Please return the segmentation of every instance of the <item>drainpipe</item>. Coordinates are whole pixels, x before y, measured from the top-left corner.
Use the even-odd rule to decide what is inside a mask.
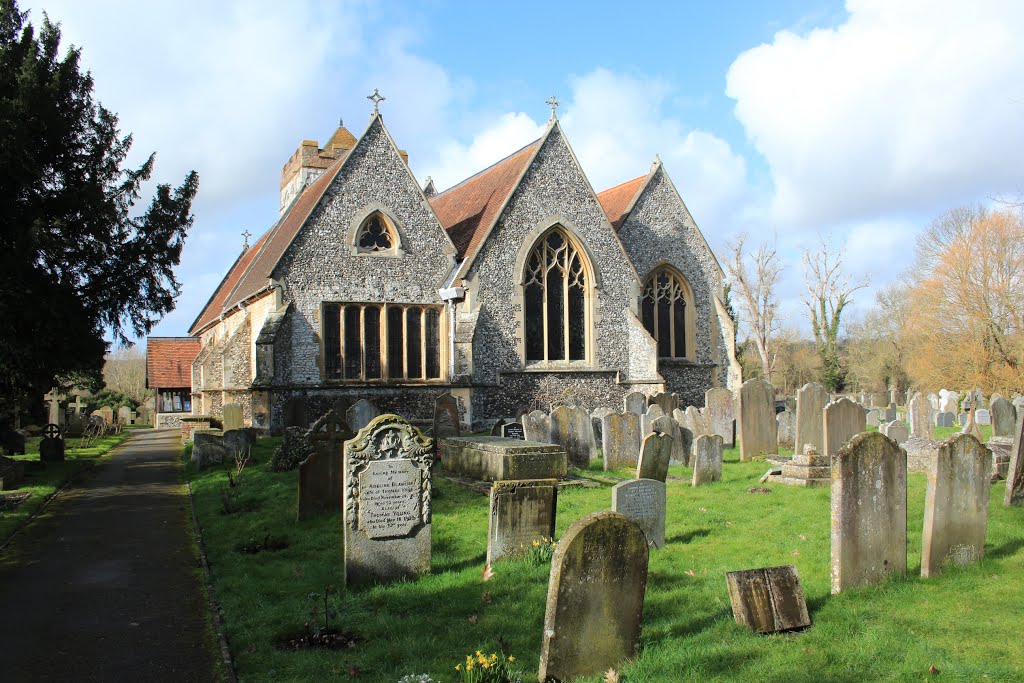
[[[449,287],[438,290],[439,297],[447,304],[449,317],[449,383],[455,375],[456,364],[455,353],[455,331],[456,327],[455,314],[455,302],[465,299],[465,287]]]

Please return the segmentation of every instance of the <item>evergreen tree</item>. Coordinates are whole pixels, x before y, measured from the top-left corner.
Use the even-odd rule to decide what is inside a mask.
[[[142,186],[152,175],[154,154],[136,169],[123,168],[133,137],[120,134],[117,116],[94,100],[92,74],[79,68],[80,49],[73,46],[60,55],[60,28],[44,15],[38,33],[14,0],[0,0],[0,285],[0,399],[38,397],[51,386],[98,379],[107,345],[102,338],[108,332],[116,342],[127,343],[129,334],[144,336],[173,307],[181,288],[172,270],[179,262],[187,230],[192,223],[191,205],[198,187],[198,175],[191,171],[179,186],[159,185],[145,210],[136,209]]]

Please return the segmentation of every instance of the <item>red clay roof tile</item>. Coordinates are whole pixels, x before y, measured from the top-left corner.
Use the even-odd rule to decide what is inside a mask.
[[[626,212],[635,197],[648,176],[646,174],[600,192],[597,196],[614,228],[617,232],[626,217]]]
[[[248,249],[240,254],[211,297],[189,330],[189,334],[197,334],[220,317],[226,302],[227,296],[236,285],[241,277],[265,242],[271,231],[269,231],[262,236]]]
[[[201,348],[201,340],[197,337],[152,337],[147,340],[146,366],[147,386],[151,388],[176,388],[191,387],[191,366]]]

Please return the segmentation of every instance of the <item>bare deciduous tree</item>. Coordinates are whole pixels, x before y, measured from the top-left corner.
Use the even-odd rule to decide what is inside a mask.
[[[108,388],[122,393],[138,403],[142,403],[148,396],[149,391],[146,387],[146,364],[145,353],[137,347],[118,348],[106,355],[103,371],[104,382]]]
[[[777,326],[776,317],[778,306],[775,290],[780,271],[780,262],[774,242],[761,244],[751,255],[744,251],[746,236],[741,235],[729,245],[730,259],[724,264],[732,285],[738,296],[742,319],[755,344],[766,379],[771,383],[775,362],[775,354],[771,337]],[[752,262],[753,270],[747,267],[748,255]]]
[[[852,275],[844,270],[842,259],[843,245],[836,246],[822,237],[816,250],[805,249],[803,255],[804,274],[806,290],[804,301],[807,307],[816,345],[822,362],[822,383],[831,391],[840,390],[844,381],[839,362],[838,340],[843,310],[852,300],[853,293],[867,286],[866,280],[854,280]]]

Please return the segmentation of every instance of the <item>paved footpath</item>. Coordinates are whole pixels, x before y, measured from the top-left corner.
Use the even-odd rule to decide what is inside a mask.
[[[180,435],[174,431],[138,431],[94,472],[58,497],[0,553],[0,678],[4,681],[74,680],[82,681],[215,681],[215,645],[206,634],[202,581],[189,537],[191,522],[187,494],[179,477]]]

